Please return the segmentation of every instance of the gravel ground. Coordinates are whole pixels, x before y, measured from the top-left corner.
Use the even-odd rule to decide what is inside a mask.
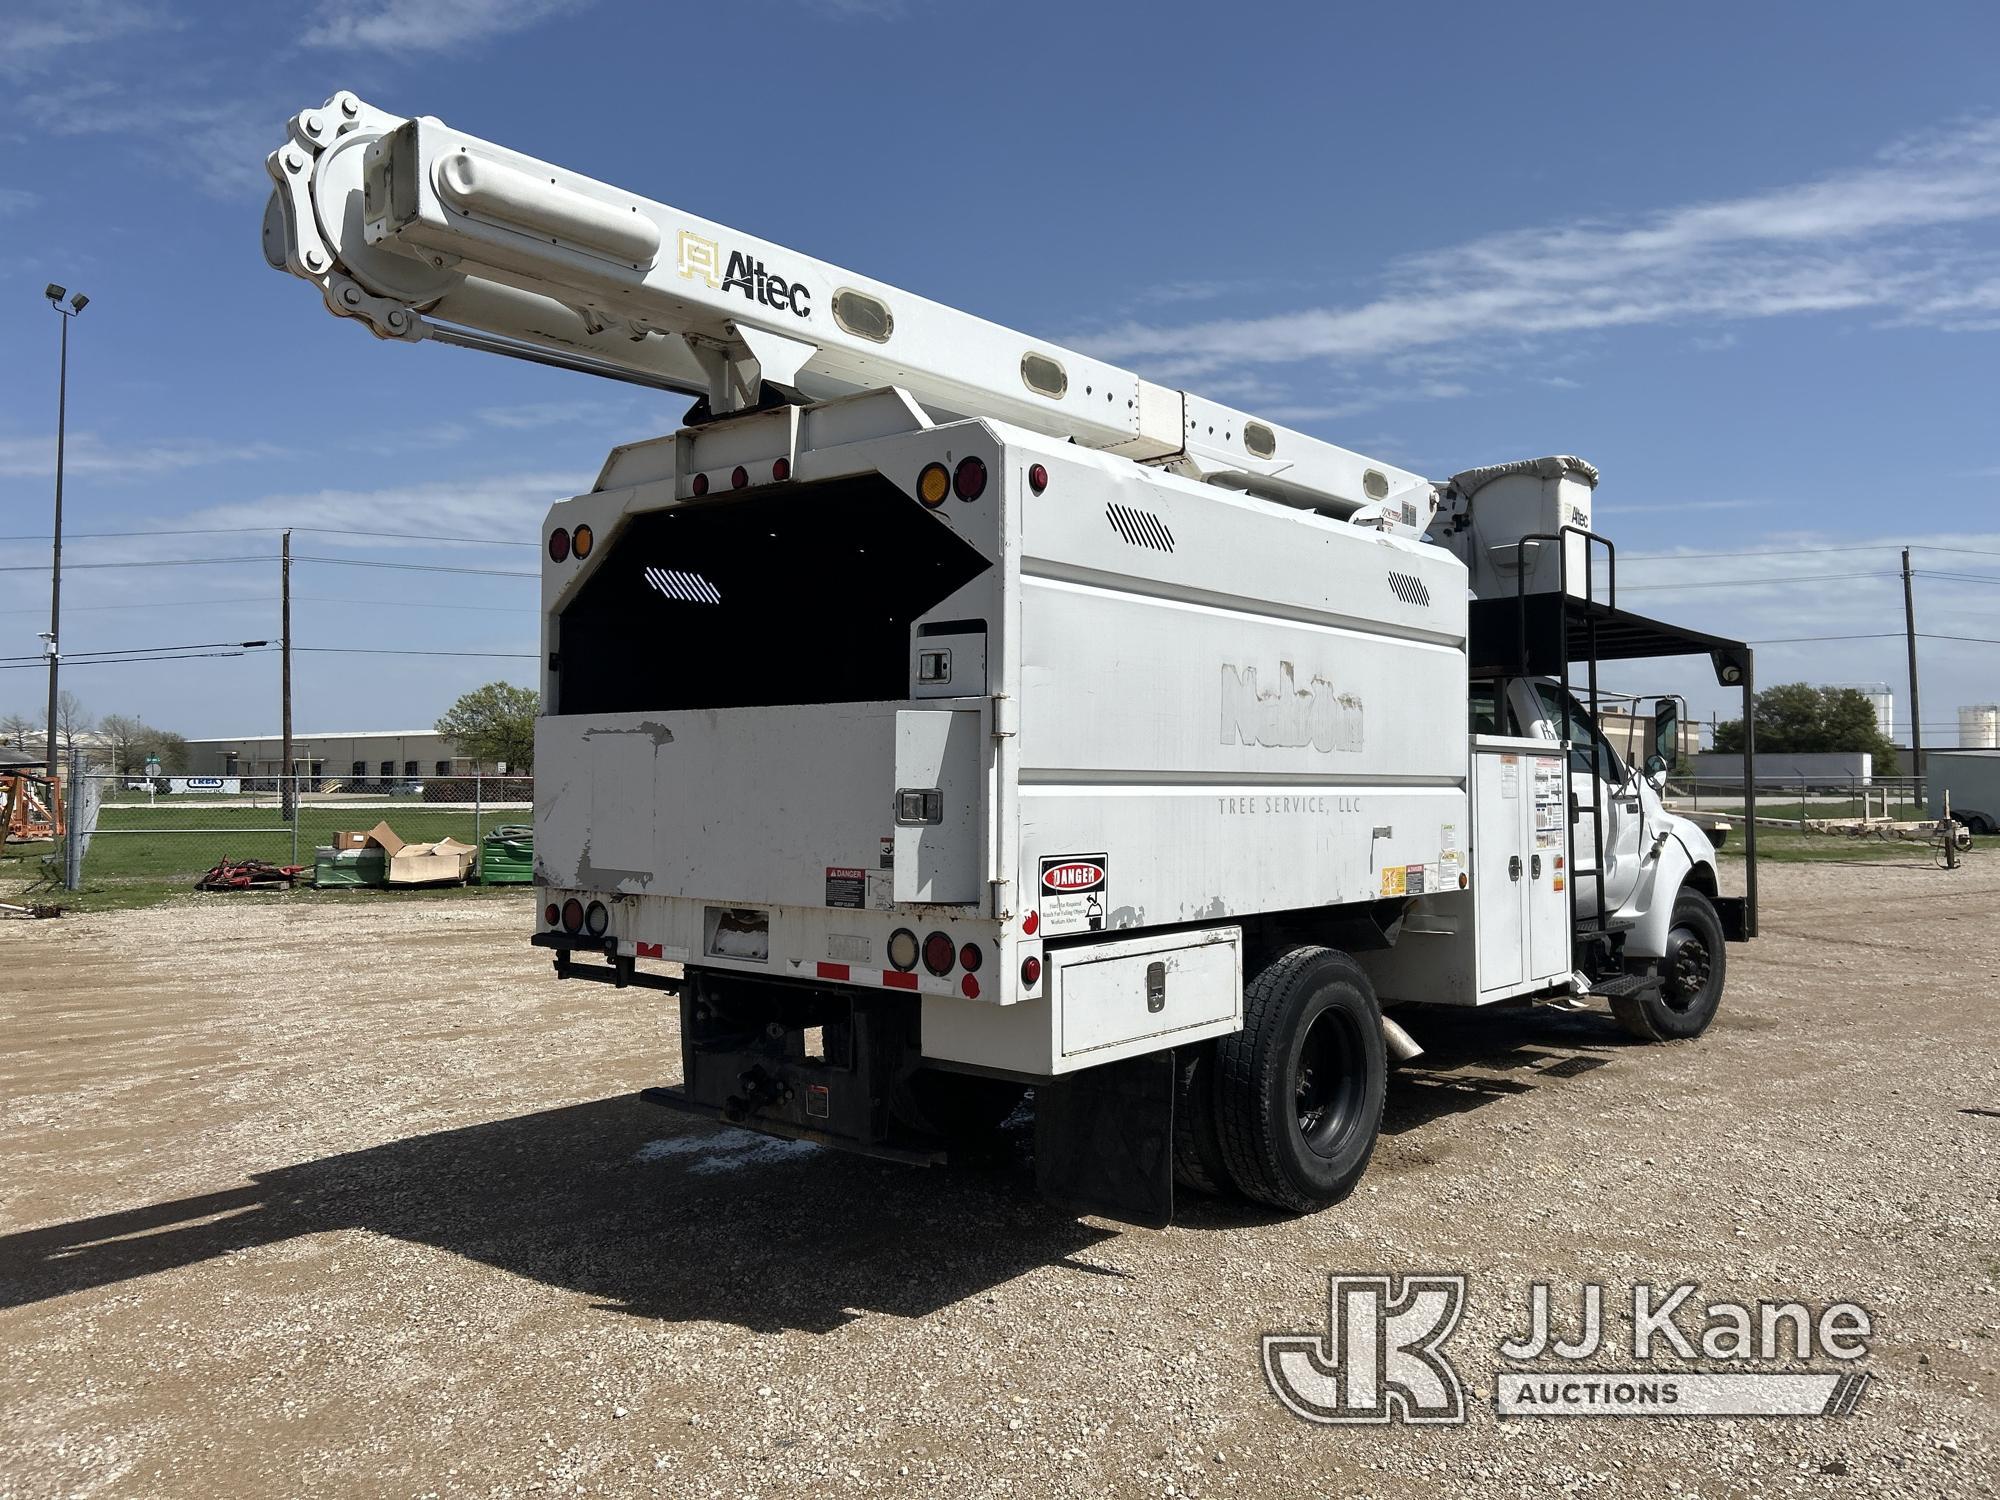
[[[633,1089],[678,1075],[674,1003],[657,993],[557,985],[525,942],[527,902],[210,902],[0,927],[6,1172],[0,1202],[0,1495],[777,1495],[904,1491],[940,1495],[1981,1495],[1995,1492],[2000,1380],[2000,1054],[1995,1053],[2000,873],[1981,861],[1953,874],[1918,866],[1770,866],[1764,939],[1737,950],[1722,1017],[1700,1043],[1640,1048],[1599,1014],[1409,1015],[1431,1055],[1393,1078],[1385,1134],[1364,1188],[1344,1206],[1301,1220],[1198,1199],[1162,1234],[1064,1218],[1037,1202],[1023,1151],[980,1169],[904,1169],[709,1127],[636,1102]],[[1529,1281],[1702,1282],[1703,1297],[1857,1299],[1876,1316],[1871,1390],[1847,1420],[1496,1420],[1482,1399],[1463,1428],[1322,1428],[1284,1412],[1260,1376],[1258,1334],[1325,1328],[1328,1271],[1468,1271],[1468,1311],[1449,1349],[1477,1396],[1490,1399],[1497,1342],[1520,1326]]]

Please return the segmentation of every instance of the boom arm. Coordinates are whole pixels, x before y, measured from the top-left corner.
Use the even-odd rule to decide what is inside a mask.
[[[879,386],[900,386],[941,416],[988,416],[1269,498],[1419,536],[1431,518],[1436,493],[1422,477],[897,289],[421,118],[392,117],[345,92],[291,119],[288,142],[266,160],[277,187],[263,227],[267,261],[319,286],[332,312],[364,321],[383,339],[448,341],[701,397],[714,415],[753,407],[775,393],[817,400]]]

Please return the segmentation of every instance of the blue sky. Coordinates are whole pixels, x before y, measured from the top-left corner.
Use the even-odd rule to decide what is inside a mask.
[[[738,6],[574,0],[331,0],[311,10],[119,0],[18,1],[0,23],[0,344],[0,658],[37,651],[47,605],[47,561],[57,323],[40,290],[56,280],[93,298],[72,331],[65,651],[266,637],[277,630],[273,533],[91,538],[92,531],[296,526],[443,533],[490,542],[410,543],[300,532],[296,632],[300,647],[500,654],[396,656],[301,650],[295,684],[301,730],[428,725],[457,692],[501,674],[532,681],[534,581],[534,539],[547,502],[587,486],[608,446],[676,426],[681,400],[457,350],[380,344],[259,257],[264,160],[291,114],[344,87],[397,114],[435,114],[462,128],[1431,474],[1542,452],[1579,452],[1602,468],[1598,522],[1621,546],[1623,603],[1757,640],[1901,631],[1895,546],[1917,544],[1919,620],[1923,641],[1926,739],[1949,744],[1956,704],[2000,699],[2000,426],[1994,415],[2000,332],[2000,13],[1980,5],[1413,6],[793,0]],[[64,679],[95,713],[132,712],[192,736],[269,731],[277,721],[277,662],[259,657],[74,668]],[[1903,643],[1898,637],[1762,646],[1762,680],[1889,681],[1904,715]],[[1614,686],[1687,690],[1702,716],[1730,701],[1695,671],[1609,673]],[[0,669],[0,713],[39,714],[44,675]],[[316,559],[493,570],[423,573]]]

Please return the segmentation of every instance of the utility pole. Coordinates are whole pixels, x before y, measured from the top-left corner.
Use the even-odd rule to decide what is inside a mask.
[[[297,808],[297,785],[290,779],[293,769],[292,673],[291,581],[291,532],[288,528],[282,535],[281,562],[281,728],[282,743],[280,779],[281,803],[288,821],[296,826]]]
[[[58,437],[55,479],[50,628],[47,636],[48,688],[46,752],[48,776],[53,787],[60,775],[57,757],[59,679],[60,590],[65,458],[67,341],[70,320],[82,311],[90,299],[79,291],[65,308],[66,288],[49,283],[44,294],[61,317],[59,372]]]
[[[1912,763],[1911,771],[1915,781],[1915,799],[1920,817],[1925,807],[1922,753],[1921,713],[1918,676],[1917,635],[1915,629],[1912,573],[1910,548],[1902,550],[1902,579],[1904,596],[1909,689]]]

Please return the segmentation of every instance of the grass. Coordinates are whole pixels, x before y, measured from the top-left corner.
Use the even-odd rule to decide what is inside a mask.
[[[1895,862],[1926,865],[1933,862],[1935,850],[1927,839],[1902,840],[1848,837],[1840,834],[1812,833],[1760,826],[1757,832],[1758,863]],[[1719,853],[1726,860],[1743,858],[1742,831],[1734,828]],[[1984,852],[2000,845],[2000,838],[1975,838],[1972,849],[1963,856],[1968,860],[1980,858]]]
[[[1861,799],[1808,798],[1804,804],[1807,818],[1833,820],[1862,817],[1864,809]],[[1743,802],[1704,798],[1697,807],[1687,798],[1675,798],[1672,810],[1684,814],[1697,812],[1739,817],[1743,814]],[[1797,794],[1759,793],[1758,812],[1760,817],[1797,817],[1801,804]],[[1893,820],[1920,821],[1929,815],[1912,803],[1900,802],[1891,806],[1888,815]],[[1868,810],[1878,820],[1884,815],[1879,797]]]
[[[83,889],[74,892],[59,890],[60,876],[45,886],[48,856],[60,853],[53,843],[7,844],[0,851],[0,890],[32,888],[33,898],[80,910],[116,910],[146,906],[191,893],[195,880],[222,859],[260,859],[279,866],[292,863],[292,836],[276,807],[167,804],[157,806],[108,804],[99,811],[99,827],[86,854]],[[471,809],[411,807],[364,809],[306,803],[300,809],[297,862],[311,869],[315,846],[330,843],[337,829],[368,829],[385,820],[406,843],[432,842],[448,837],[476,845],[474,816]],[[421,899],[446,887],[312,891],[306,885],[291,893],[275,893],[278,899]],[[479,821],[478,832],[529,820],[525,808],[488,811]],[[208,899],[273,899],[270,894],[243,892]],[[525,886],[473,887],[498,894],[528,890]]]

